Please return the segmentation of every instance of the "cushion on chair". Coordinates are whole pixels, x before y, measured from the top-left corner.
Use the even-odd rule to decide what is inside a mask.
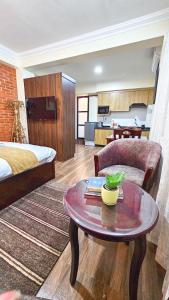
[[[110,175],[114,172],[122,172],[122,171],[126,173],[125,179],[130,181],[140,186],[142,186],[144,179],[145,172],[141,170],[134,167],[132,167],[124,165],[113,165],[99,171],[98,176],[103,176]]]

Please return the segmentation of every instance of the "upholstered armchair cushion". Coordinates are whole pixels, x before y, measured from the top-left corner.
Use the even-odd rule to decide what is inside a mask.
[[[110,175],[114,172],[125,172],[125,179],[137,184],[138,185],[141,187],[143,184],[145,172],[137,168],[124,165],[112,165],[112,166],[105,168],[100,171],[99,170],[98,176],[103,176]]]
[[[157,143],[150,141],[143,140],[137,139],[120,139],[110,143],[101,150],[95,155],[95,173],[97,177],[100,171],[108,167],[116,165],[120,165],[132,167],[136,168],[144,172],[144,178],[142,186],[147,190],[149,189],[152,183],[153,176],[160,158],[161,152],[161,146]]]

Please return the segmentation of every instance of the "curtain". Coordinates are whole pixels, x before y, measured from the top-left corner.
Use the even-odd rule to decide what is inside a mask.
[[[162,267],[166,269],[166,273],[163,285],[163,300],[168,300],[169,296],[169,33],[164,39],[161,57],[159,77],[158,85],[157,89],[156,102],[155,106],[151,132],[150,135],[150,139],[155,141],[161,144],[162,148],[162,162],[161,174],[159,182],[159,186],[156,197],[156,201],[158,206],[160,215],[159,220],[156,227],[152,232],[150,236],[151,241],[157,245],[156,260]]]

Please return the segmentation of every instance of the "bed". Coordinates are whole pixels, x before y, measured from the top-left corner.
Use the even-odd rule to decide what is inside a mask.
[[[31,151],[36,157],[38,164],[37,166],[30,169],[25,170],[25,171],[14,176],[10,164],[4,159],[0,157],[0,210],[8,206],[12,203],[46,182],[54,178],[55,178],[55,167],[54,162],[56,154],[55,150],[51,148],[28,144],[23,144],[8,142],[0,142],[0,148],[5,147],[12,149],[16,148]]]

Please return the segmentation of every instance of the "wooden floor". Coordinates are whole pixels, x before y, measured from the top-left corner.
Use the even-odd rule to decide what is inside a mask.
[[[50,299],[69,300],[102,300],[128,300],[128,276],[133,246],[131,241],[130,246],[128,246],[123,243],[112,243],[94,239],[90,237],[85,237],[83,233],[79,229],[80,251],[80,259],[77,282],[74,288],[71,287],[69,283],[70,267],[70,245],[68,245],[59,260],[56,264],[36,296]],[[63,163],[59,162],[56,163],[56,178],[58,182],[71,185],[81,179],[94,175],[93,156],[100,148],[86,147],[78,144],[75,157]],[[162,300],[161,290],[163,275],[160,269],[157,265],[154,258],[155,250],[153,245],[147,242],[147,253],[142,268],[139,281],[139,285],[138,300]]]

